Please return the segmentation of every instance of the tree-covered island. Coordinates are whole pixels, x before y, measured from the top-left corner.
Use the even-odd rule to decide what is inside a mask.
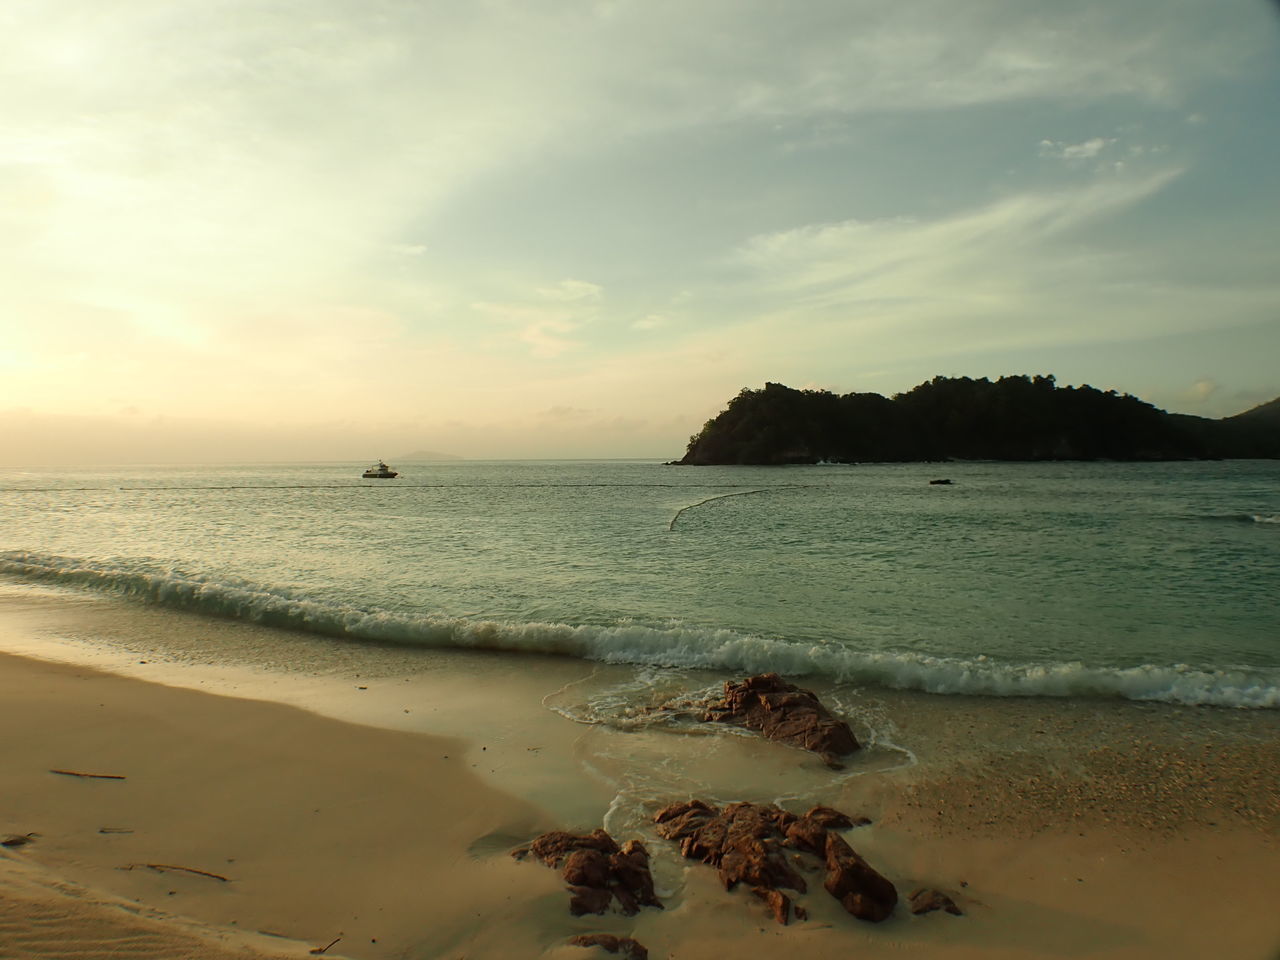
[[[1280,398],[1235,416],[1217,420],[1166,412],[1131,395],[1085,385],[1060,387],[1052,375],[1017,375],[996,380],[937,377],[891,399],[875,393],[834,394],[824,390],[800,390],[769,382],[761,389],[744,389],[691,439],[680,465],[742,464],[773,465],[830,462],[902,462],[959,459],[988,460],[1171,460],[1237,458],[1280,458]]]

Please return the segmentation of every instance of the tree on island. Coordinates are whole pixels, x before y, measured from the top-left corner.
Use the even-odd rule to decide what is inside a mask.
[[[833,394],[824,390],[797,390],[778,383],[766,383],[762,390],[744,389],[691,439],[680,464],[743,464],[772,465],[820,462],[901,462],[954,459],[1001,460],[1171,460],[1237,457],[1280,458],[1280,399],[1224,421],[1168,413],[1127,393],[1101,391],[1089,385],[1060,387],[1052,374],[1004,376],[997,380],[937,377],[891,399],[874,393]]]

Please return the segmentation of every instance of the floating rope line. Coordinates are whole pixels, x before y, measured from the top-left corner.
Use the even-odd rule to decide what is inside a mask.
[[[708,503],[718,500],[739,496],[743,496],[767,492],[770,488],[757,489],[719,495],[702,500],[684,507],[677,511],[669,523],[668,531],[673,531],[676,523],[685,512]]]

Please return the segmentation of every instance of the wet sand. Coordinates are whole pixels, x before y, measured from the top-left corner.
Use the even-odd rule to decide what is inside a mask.
[[[165,684],[78,665],[0,656],[0,834],[39,834],[26,846],[0,850],[0,956],[29,958],[299,956],[342,936],[326,955],[355,958],[589,958],[603,953],[565,945],[573,934],[602,931],[635,936],[657,958],[787,955],[796,958],[1223,957],[1276,960],[1280,937],[1274,906],[1280,896],[1280,724],[1272,711],[1197,710],[1111,701],[995,700],[832,688],[824,692],[852,708],[855,729],[885,740],[835,776],[806,754],[744,736],[574,722],[546,708],[580,686],[615,682],[632,671],[567,661],[480,655],[432,657],[427,671],[401,677],[359,658],[303,676],[258,678],[228,670],[206,684],[236,697],[174,687],[176,675],[199,687],[213,674],[128,661],[137,674],[153,669]],[[922,884],[950,892],[967,914],[912,916],[902,907],[882,925],[849,918],[812,877],[808,921],[780,927],[748,891],[724,892],[711,869],[683,861],[644,824],[657,805],[703,791],[713,799],[780,800],[796,810],[816,800],[874,819],[846,838],[905,894]],[[573,919],[555,872],[508,856],[509,849],[545,829],[588,830],[601,824],[648,843],[666,910]],[[32,654],[75,621],[80,631],[123,629],[112,604],[76,606],[56,600],[0,608],[0,643]],[[165,614],[165,629],[224,629],[180,614]],[[54,768],[125,775],[121,781],[53,775]],[[228,878],[147,867],[148,863],[191,867]]]

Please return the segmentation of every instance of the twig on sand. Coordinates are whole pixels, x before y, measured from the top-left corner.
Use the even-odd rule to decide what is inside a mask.
[[[168,871],[180,871],[211,878],[224,882],[229,882],[229,878],[215,873],[185,866],[154,863],[132,863],[118,868],[125,870],[132,870],[139,867],[144,867],[161,872]]]
[[[114,827],[105,826],[99,828],[98,832],[101,834],[131,834],[135,832],[132,828]]]
[[[315,955],[324,954],[330,948],[341,940],[342,936],[340,935],[324,946],[313,948],[308,953]]]
[[[110,779],[115,780],[125,780],[126,776],[122,775],[91,773],[59,769],[51,769],[50,773],[83,778]]]

